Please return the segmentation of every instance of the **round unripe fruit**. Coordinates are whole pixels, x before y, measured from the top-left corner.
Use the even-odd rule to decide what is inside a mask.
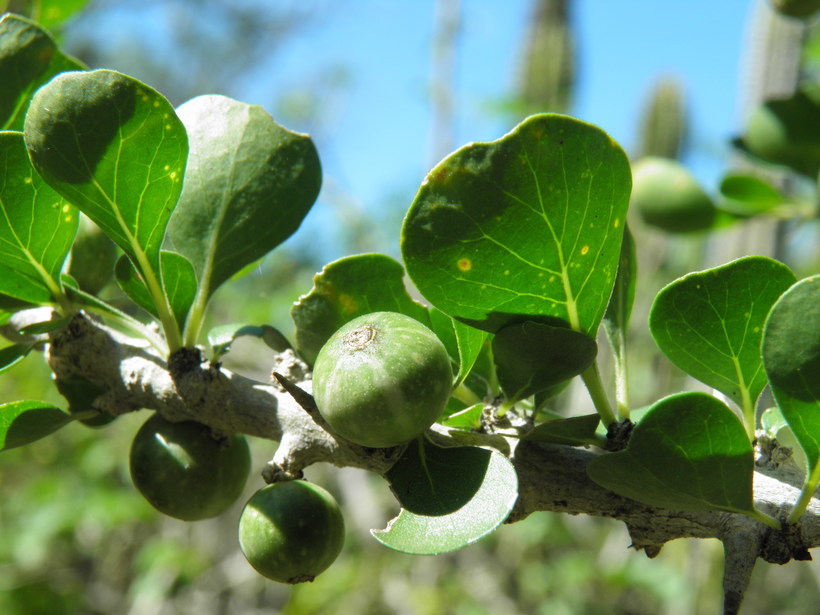
[[[376,312],[361,316],[349,322],[334,333],[319,352],[314,366],[313,379],[313,394],[319,411],[335,433],[359,445],[377,448],[395,446],[409,441],[419,436],[439,418],[452,392],[452,373],[449,356],[443,344],[431,330],[411,317],[391,312]]]
[[[156,413],[140,428],[133,441],[130,453],[130,470],[133,483],[150,504],[166,515],[188,521],[201,520],[217,516],[229,508],[242,493],[250,470],[250,453],[246,438],[240,435],[218,441],[206,426],[191,421],[171,423]]]
[[[275,581],[292,584],[311,581],[333,563],[342,549],[344,538],[344,520],[338,505],[332,495],[320,487],[302,480],[271,484],[259,490],[250,498],[242,512],[239,523],[239,541],[241,550],[250,564],[262,575]]]
[[[777,11],[784,15],[792,17],[804,18],[809,17],[820,9],[820,0],[771,0],[772,4]]]
[[[750,115],[742,142],[751,153],[768,162],[788,166],[810,177],[815,177],[820,167],[820,122],[816,121],[820,113],[820,106],[805,93],[799,92],[789,98],[769,100],[755,108]]]
[[[83,216],[71,250],[71,258],[69,264],[68,272],[78,283],[81,289],[92,294],[97,294],[113,277],[115,264],[118,256],[116,245],[102,230],[87,217]]]
[[[715,220],[717,210],[708,195],[702,190],[686,167],[671,159],[656,157],[645,157],[633,165],[633,186],[631,200],[631,205],[637,208],[643,220],[648,224],[668,232],[679,233],[698,231],[710,228]]]

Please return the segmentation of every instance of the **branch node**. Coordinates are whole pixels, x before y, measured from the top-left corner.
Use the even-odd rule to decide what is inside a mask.
[[[607,451],[614,452],[622,450],[626,448],[635,425],[632,421],[628,419],[623,420],[609,425],[607,429]]]
[[[168,370],[175,381],[177,378],[200,368],[204,360],[201,349],[197,347],[183,347],[171,354],[168,360]]]
[[[268,484],[283,482],[300,479],[304,477],[302,470],[298,470],[294,472],[290,472],[272,460],[262,469],[262,479]]]

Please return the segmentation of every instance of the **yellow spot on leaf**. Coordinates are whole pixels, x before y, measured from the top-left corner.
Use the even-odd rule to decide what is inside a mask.
[[[457,261],[457,266],[460,271],[465,272],[469,271],[472,267],[472,263],[470,259],[466,258],[462,258]]]
[[[61,209],[63,213],[69,213],[71,209],[71,206],[68,204],[64,204]]]
[[[615,228],[619,228],[620,224],[620,220],[616,218],[613,224],[614,229]]]
[[[30,177],[26,177],[25,179],[24,177],[24,183],[27,184],[31,184],[33,181],[34,180]]]
[[[584,245],[581,249],[581,255],[586,255],[589,251],[589,245]]]
[[[338,298],[339,305],[342,311],[346,313],[351,313],[356,311],[358,306],[354,298],[347,294],[340,294]]]

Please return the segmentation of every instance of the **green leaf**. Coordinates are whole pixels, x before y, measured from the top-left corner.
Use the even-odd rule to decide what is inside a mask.
[[[785,202],[785,197],[775,188],[767,182],[755,176],[739,174],[729,174],[722,179],[720,186],[720,192],[727,199],[720,203],[720,207],[736,215],[749,216],[770,211]]]
[[[772,308],[765,325],[762,346],[763,360],[774,397],[793,433],[806,455],[811,475],[817,473],[820,479],[820,392],[820,274],[796,282],[778,300]]]
[[[74,305],[83,306],[94,312],[102,314],[115,320],[133,332],[147,339],[155,349],[162,353],[166,349],[164,344],[154,330],[135,318],[93,295],[82,290],[76,283],[69,280],[63,275],[63,280],[69,297]]]
[[[649,505],[675,510],[725,510],[760,517],[753,505],[753,448],[737,416],[716,398],[701,392],[688,392],[670,396],[655,403],[635,427],[626,450],[599,456],[588,464],[587,471],[592,480],[603,487],[621,495]]]
[[[40,23],[43,27],[52,28],[64,22],[74,14],[82,9],[88,2],[88,0],[28,0],[32,7],[30,13],[31,18]]]
[[[299,351],[308,362],[312,363],[327,339],[343,324],[363,314],[379,311],[390,311],[409,315],[425,325],[430,325],[427,309],[411,299],[404,285],[404,270],[401,264],[388,256],[380,254],[363,254],[343,258],[326,265],[321,272],[314,276],[314,287],[308,294],[300,297],[291,310],[291,315],[296,326],[296,340]]]
[[[536,442],[574,446],[599,445],[601,440],[596,433],[600,420],[600,415],[596,414],[578,416],[547,421],[538,425],[525,435],[523,439]]]
[[[762,256],[741,258],[719,267],[689,274],[671,283],[660,291],[653,302],[649,317],[649,329],[658,346],[673,363],[693,377],[725,394],[742,409],[748,435],[753,438],[755,419],[755,403],[767,382],[760,355],[760,346],[765,319],[775,301],[795,280],[794,274],[783,264]]]
[[[597,354],[597,343],[585,334],[563,327],[557,327],[535,322],[525,322],[507,326],[498,331],[492,341],[492,350],[499,381],[509,400],[514,401],[523,399],[552,387],[580,374],[593,363]]]
[[[275,351],[280,352],[291,348],[290,343],[280,331],[268,325],[259,326],[240,323],[234,323],[215,327],[208,332],[207,337],[212,349],[213,357],[211,361],[215,361],[229,352],[232,344],[238,337],[249,336],[260,338],[267,346]]]
[[[370,530],[375,538],[384,545],[402,552],[416,554],[436,554],[452,551],[473,543],[496,529],[508,516],[517,498],[517,476],[511,463],[498,452],[476,447],[440,448],[421,438],[416,446],[411,444],[404,455],[386,475],[392,490],[403,506],[399,516],[391,521],[385,530]]]
[[[9,13],[0,18],[0,83],[4,84],[0,90],[0,130],[22,130],[25,114],[31,98],[36,90],[60,72],[79,70],[84,68],[80,62],[63,54],[47,31],[31,20]]]
[[[447,415],[446,419],[440,421],[442,425],[462,429],[478,429],[481,425],[481,417],[484,410],[484,403],[477,403]]]
[[[28,444],[49,435],[73,420],[71,416],[54,406],[45,402],[24,400],[0,404],[0,451],[7,450]]]
[[[0,324],[5,324],[11,317],[16,312],[27,309],[36,308],[38,304],[33,304],[29,302],[23,301],[7,295],[0,293]],[[4,275],[12,273],[11,270],[5,270]]]
[[[81,414],[87,418],[80,418],[80,422],[90,427],[101,427],[107,425],[116,419],[117,417],[94,407],[95,400],[106,391],[85,378],[78,376],[70,379],[58,378],[54,381],[58,390],[68,403],[68,412],[72,415]]]
[[[161,254],[162,280],[163,288],[172,312],[180,329],[183,329],[196,296],[197,290],[197,280],[195,272],[190,262],[182,255],[171,251],[163,250]]]
[[[0,293],[31,303],[45,303],[57,300],[62,296],[60,273],[77,231],[79,220],[78,212],[45,183],[34,170],[28,158],[22,132],[0,132],[0,253]]]
[[[31,344],[14,344],[1,349],[0,350],[0,375],[8,371],[16,365],[29,354],[33,347]]]
[[[37,336],[53,332],[63,328],[73,319],[73,314],[62,318],[53,318],[45,321],[32,323],[25,326],[19,329],[19,333],[26,336],[31,335]]]
[[[135,267],[130,259],[127,255],[122,255],[118,259],[115,265],[114,272],[117,283],[120,288],[132,301],[150,314],[156,317],[158,315],[154,301]]]
[[[119,250],[110,238],[92,221],[86,215],[81,215],[78,232],[72,245],[67,273],[77,282],[77,286],[90,293],[97,294],[110,282],[114,275],[114,268],[119,254]]]
[[[469,374],[479,357],[488,336],[485,332],[455,320],[435,308],[430,308],[430,327],[444,344],[450,355],[457,363],[459,367],[453,386],[461,384]]]
[[[195,271],[186,258],[179,254],[165,250],[161,252],[162,280],[164,293],[178,326],[182,330],[196,294],[197,285]],[[115,276],[118,284],[125,294],[135,303],[154,316],[159,316],[159,311],[157,305],[142,278],[127,255],[123,255],[117,261],[115,268]]]
[[[222,356],[229,352],[232,344],[238,337],[247,336],[251,336],[259,338],[263,338],[265,334],[265,328],[258,326],[241,323],[234,323],[232,324],[220,325],[210,330],[207,335],[208,342],[211,346],[213,355],[212,361],[216,361]]]
[[[295,232],[317,198],[321,183],[321,167],[315,146],[309,137],[289,131],[277,124],[262,107],[239,102],[223,96],[210,95],[195,98],[180,106],[177,112],[188,132],[190,149],[182,194],[168,230],[168,247],[188,258],[195,270],[200,286],[199,302],[203,307],[208,298],[220,284],[273,249]]]
[[[402,253],[409,275],[425,298],[442,311],[467,323],[492,333],[515,321],[549,318],[569,325],[573,330],[594,335],[607,305],[616,273],[631,184],[631,171],[625,153],[606,133],[594,126],[563,115],[543,114],[530,117],[503,138],[493,142],[468,144],[443,160],[427,175],[405,218],[402,233]]]
[[[110,70],[86,71],[61,74],[37,92],[27,115],[25,126],[25,138],[34,165],[46,181],[95,221],[139,266],[141,274],[148,267],[158,272],[160,250],[168,221],[180,195],[187,154],[187,135],[169,102],[158,93],[135,79]]]
[[[84,212],[127,254],[139,272],[157,308],[170,349],[174,350],[182,345],[180,333],[160,278],[160,251],[167,225],[180,194],[188,149],[185,129],[167,100],[146,85],[128,76],[109,70],[60,74],[36,93],[26,116],[25,139],[34,166],[50,185]]]

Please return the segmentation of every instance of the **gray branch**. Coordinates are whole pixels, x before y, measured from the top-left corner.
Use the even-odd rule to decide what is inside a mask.
[[[196,420],[221,433],[241,433],[280,442],[265,474],[267,480],[300,475],[305,467],[320,461],[384,474],[401,453],[401,449],[366,449],[330,434],[310,402],[309,368],[292,352],[282,353],[273,369],[280,377],[264,384],[232,373],[203,359],[199,349],[182,349],[167,363],[147,344],[122,334],[80,312],[67,327],[53,334],[47,350],[47,360],[57,379],[74,380],[82,377],[103,391],[93,407],[117,415],[143,408],[156,411],[171,421]],[[615,518],[627,524],[635,548],[654,558],[666,542],[678,538],[717,538],[723,542],[726,557],[724,613],[737,613],[756,559],[782,564],[794,559],[810,559],[809,549],[820,545],[820,500],[816,496],[798,524],[778,532],[744,515],[714,511],[682,512],[651,507],[618,495],[599,486],[588,478],[585,467],[599,452],[565,446],[537,444],[511,438],[503,439],[503,448],[515,466],[519,481],[519,498],[508,522],[518,522],[537,510]],[[761,464],[755,475],[755,505],[761,511],[784,521],[799,493],[800,477],[781,466]],[[474,442],[498,448],[499,434],[474,434]],[[460,441],[444,427],[436,425],[434,435],[437,440]]]

